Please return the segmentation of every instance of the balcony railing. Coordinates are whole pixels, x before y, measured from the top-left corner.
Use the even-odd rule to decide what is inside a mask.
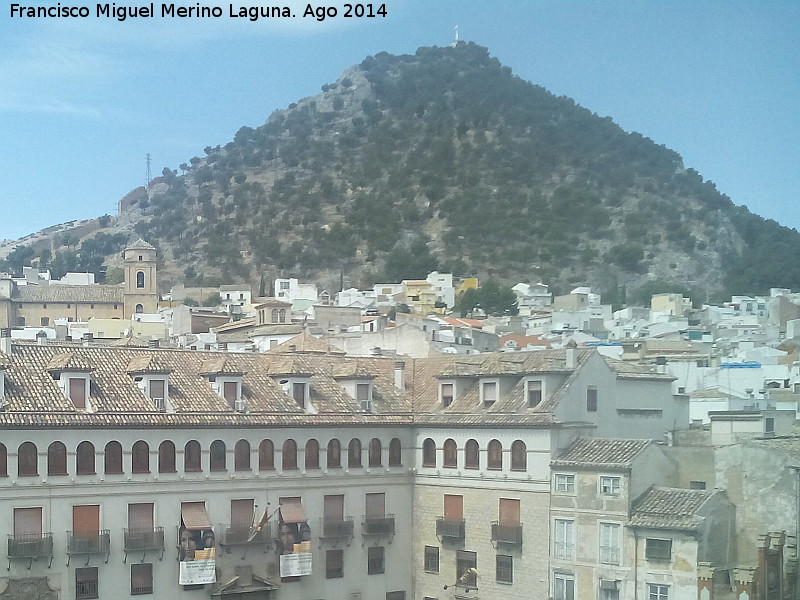
[[[353,517],[344,517],[340,519],[322,518],[322,524],[323,538],[335,540],[352,538],[354,534],[354,524]]]
[[[442,538],[455,539],[463,540],[465,537],[465,519],[453,520],[449,520],[441,516],[436,519],[436,535]]]
[[[241,545],[254,544],[252,545],[263,544],[271,540],[270,530],[270,524],[266,523],[261,530],[256,532],[248,526],[225,524],[220,525],[218,529],[221,533],[220,544],[224,546]]]
[[[42,534],[26,534],[8,535],[8,555],[9,559],[35,559],[41,557],[52,557],[53,553],[53,546],[52,533],[44,533]]]
[[[124,549],[126,552],[131,551],[164,550],[164,532],[163,527],[154,527],[145,529],[123,529],[124,537]]]
[[[67,550],[68,554],[81,554],[108,553],[110,548],[110,534],[109,530],[101,530],[96,533],[78,533],[70,531],[67,532]]]
[[[522,524],[511,525],[501,524],[497,521],[493,521],[491,524],[491,542],[518,546],[522,544]]]
[[[388,514],[381,517],[364,516],[362,523],[362,534],[366,536],[390,536],[395,534],[395,518],[393,514]]]

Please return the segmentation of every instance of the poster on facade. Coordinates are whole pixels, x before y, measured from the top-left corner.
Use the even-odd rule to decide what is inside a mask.
[[[180,562],[179,581],[179,585],[191,585],[216,583],[215,547],[203,550],[195,550],[193,560],[184,560]]]
[[[285,554],[280,556],[280,577],[290,577],[312,575],[312,555],[309,550],[308,552],[298,552],[290,554]]]

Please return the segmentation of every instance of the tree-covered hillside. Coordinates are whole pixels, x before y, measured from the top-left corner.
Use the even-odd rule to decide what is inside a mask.
[[[126,208],[125,222],[135,222],[135,232],[164,250],[174,279],[184,277],[188,284],[210,279],[258,281],[278,273],[293,274],[335,289],[342,277],[351,285],[418,277],[435,268],[461,275],[491,276],[509,282],[542,279],[559,291],[576,284],[591,284],[611,295],[655,280],[706,293],[761,292],[772,286],[800,288],[800,235],[735,205],[672,151],[636,133],[627,133],[608,119],[519,78],[477,45],[462,43],[455,47],[423,48],[408,57],[381,53],[348,70],[336,83],[323,85],[321,93],[275,113],[259,128],[243,127],[227,145],[206,148],[204,155],[165,173],[150,190],[150,196]]]

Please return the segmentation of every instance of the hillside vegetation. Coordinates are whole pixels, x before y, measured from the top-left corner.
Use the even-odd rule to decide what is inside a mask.
[[[771,286],[800,288],[800,234],[739,208],[695,171],[684,167],[680,155],[637,133],[627,133],[612,121],[519,78],[478,45],[461,43],[455,48],[420,48],[415,55],[397,56],[381,53],[350,69],[335,83],[322,86],[322,92],[275,113],[259,128],[242,127],[225,146],[207,147],[203,156],[164,173],[151,187],[149,197],[131,201],[116,222],[122,230],[130,228],[165,252],[167,280],[184,279],[187,284],[247,279],[255,284],[278,274],[295,275],[336,291],[340,283],[365,286],[377,281],[419,277],[436,268],[460,275],[492,276],[510,283],[543,279],[558,292],[578,284],[591,284],[613,298],[628,289],[674,286],[707,294],[762,292]]]

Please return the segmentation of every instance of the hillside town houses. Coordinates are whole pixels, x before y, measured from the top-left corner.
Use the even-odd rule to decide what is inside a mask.
[[[245,283],[199,288],[182,285],[158,295],[156,248],[139,239],[124,251],[124,284],[100,285],[84,274],[70,274],[57,282],[34,270],[0,280],[0,526],[7,539],[7,572],[0,577],[0,598],[72,599],[134,596],[305,600],[521,598],[628,600],[787,600],[800,597],[798,546],[800,535],[800,369],[800,293],[775,288],[765,297],[735,296],[720,306],[695,307],[680,294],[654,294],[649,306],[614,310],[587,286],[554,297],[544,282],[515,284],[518,314],[498,316],[453,312],[460,293],[481,283],[444,273],[337,292],[289,277],[272,281],[273,296],[259,296]]]

